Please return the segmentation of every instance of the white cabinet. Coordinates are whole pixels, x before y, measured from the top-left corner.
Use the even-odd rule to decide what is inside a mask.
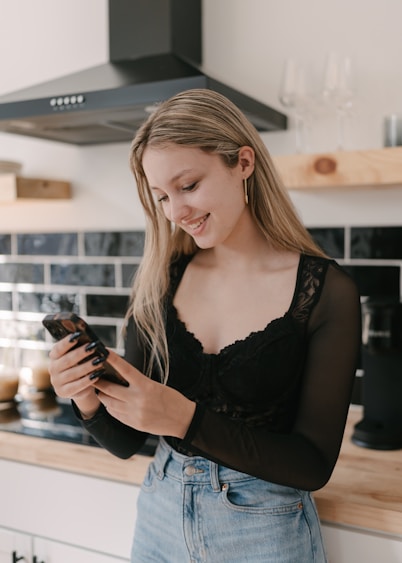
[[[127,560],[91,551],[75,546],[71,546],[43,538],[34,537],[14,531],[0,528],[0,563],[18,563],[16,562],[38,563],[123,563]]]
[[[35,538],[34,543],[34,549],[37,560],[35,563],[117,563],[124,563],[128,560],[94,552],[74,546],[70,546],[53,541],[39,538]]]
[[[329,563],[377,563],[381,562],[388,563],[402,563],[402,536],[399,537],[350,528],[327,525],[323,525],[322,528],[324,540],[327,550]]]
[[[32,562],[31,536],[0,528],[0,563],[16,563],[17,561],[26,562]]]
[[[11,553],[16,550],[28,549],[26,543],[22,541],[21,536],[27,535],[31,546],[31,558],[25,559],[29,563],[33,563],[33,556],[37,555],[37,563],[72,563],[115,563],[129,560],[136,513],[136,502],[138,494],[138,487],[129,484],[0,459],[0,562],[12,563]]]

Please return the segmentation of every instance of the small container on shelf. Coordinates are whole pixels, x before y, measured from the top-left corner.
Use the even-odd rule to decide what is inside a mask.
[[[18,355],[18,351],[14,346],[10,345],[9,347],[2,348],[0,352],[0,404],[4,405],[5,403],[9,403],[14,401],[18,391],[19,385],[19,374]]]
[[[48,357],[45,350],[37,349],[30,349],[28,350],[24,350],[22,355],[20,373],[20,389],[22,394],[35,392],[45,392],[52,389],[48,365]]]

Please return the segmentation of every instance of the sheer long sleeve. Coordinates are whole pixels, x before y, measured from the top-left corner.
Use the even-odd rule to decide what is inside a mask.
[[[123,459],[129,458],[140,450],[148,436],[148,434],[137,430],[122,423],[110,415],[102,405],[91,419],[83,420],[73,402],[74,410],[81,423],[101,446],[114,455]],[[124,358],[142,372],[144,368],[144,351],[138,340],[134,324],[131,320],[128,324],[125,341],[125,353]]]
[[[355,284],[341,269],[333,265],[328,269],[319,300],[309,318],[306,337],[306,350],[295,419],[290,431],[282,433],[270,430],[268,426],[251,426],[240,419],[235,419],[198,404],[193,420],[182,443],[183,447],[217,462],[268,481],[305,490],[316,490],[324,486],[330,477],[338,457],[345,426],[360,348],[361,330],[360,300]]]

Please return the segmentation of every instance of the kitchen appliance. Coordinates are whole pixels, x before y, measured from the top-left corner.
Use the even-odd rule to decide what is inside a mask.
[[[240,108],[260,132],[287,129],[287,119],[284,114],[240,92],[202,72],[202,0],[109,0],[109,63],[94,67],[0,97],[0,131],[80,145],[91,145],[105,143],[131,141],[135,132],[152,110],[155,104],[183,90],[194,88],[208,88],[224,94]]]
[[[402,448],[402,303],[398,301],[377,300],[373,299],[362,304],[362,367],[364,372],[363,376],[362,401],[364,412],[364,418],[355,425],[351,440],[357,445],[373,449],[386,450]]]
[[[384,146],[389,147],[402,146],[402,115],[395,114],[391,114],[384,117]]]

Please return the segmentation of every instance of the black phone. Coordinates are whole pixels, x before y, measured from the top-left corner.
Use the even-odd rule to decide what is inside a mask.
[[[70,312],[62,312],[48,315],[41,322],[55,340],[60,340],[66,336],[77,332],[81,333],[77,340],[76,344],[73,348],[81,346],[85,344],[96,342],[96,346],[94,353],[85,358],[84,362],[91,361],[100,354],[106,358],[109,352],[93,330],[82,318],[75,314]],[[99,377],[124,386],[130,385],[106,360],[98,370]]]

